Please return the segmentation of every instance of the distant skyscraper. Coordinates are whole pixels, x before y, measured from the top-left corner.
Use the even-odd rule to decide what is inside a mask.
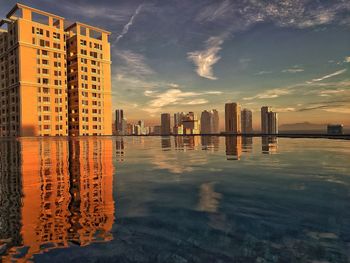
[[[161,135],[161,126],[157,125],[158,126],[154,126],[153,133],[155,135]]]
[[[179,113],[175,113],[174,116],[174,127],[179,126],[182,124],[182,121],[186,114],[183,112],[177,112]]]
[[[137,124],[136,126],[135,124],[135,128],[134,135],[142,135],[141,128],[141,126]]]
[[[170,118],[170,114],[168,113],[162,113],[161,116],[161,135],[170,135],[171,133]]]
[[[220,132],[219,129],[219,114],[217,110],[215,109],[213,109],[212,112],[213,116],[211,117],[213,118],[212,123],[212,133],[218,134]]]
[[[278,114],[272,111],[268,113],[268,133],[271,134],[278,134]]]
[[[140,120],[139,119],[138,124],[140,127],[140,132],[142,135],[146,135],[147,133],[147,127],[145,127],[144,120]]]
[[[183,134],[193,135],[194,134],[200,134],[200,123],[198,119],[196,114],[193,113],[195,112],[189,112],[183,120],[182,125],[183,123]]]
[[[234,133],[238,134],[241,133],[241,108],[239,104],[237,103],[226,103],[225,106],[225,131],[229,133]]]
[[[342,135],[344,134],[343,129],[343,124],[328,124],[327,127],[327,134],[330,135]]]
[[[265,106],[264,105],[261,109],[261,133],[264,134],[278,134],[278,114],[274,112],[272,112],[271,107]]]
[[[116,117],[115,122],[115,126],[117,133],[117,134],[121,134],[123,130],[123,124],[124,114],[122,109],[117,109],[115,112]]]
[[[271,110],[271,108],[267,106],[263,106],[261,109],[261,133],[264,134],[268,134],[268,112],[272,111]]]
[[[211,134],[212,132],[213,115],[212,112],[210,112],[206,110],[204,110],[201,114],[201,134]]]
[[[206,110],[202,112],[201,117],[200,125],[202,134],[206,134],[219,133],[219,118],[218,111],[214,109],[210,111],[208,111]]]
[[[253,132],[252,123],[252,111],[251,111],[247,109],[243,109],[241,113],[241,123],[242,133],[245,134],[249,134]]]

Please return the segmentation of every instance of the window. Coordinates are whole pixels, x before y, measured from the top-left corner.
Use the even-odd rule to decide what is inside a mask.
[[[55,32],[53,34],[53,38],[56,39],[60,39],[60,34]]]
[[[58,49],[62,48],[60,47],[62,46],[58,43],[53,43],[53,48]]]

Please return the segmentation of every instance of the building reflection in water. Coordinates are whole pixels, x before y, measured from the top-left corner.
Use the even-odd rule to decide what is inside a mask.
[[[262,146],[262,153],[265,154],[272,154],[277,152],[278,142],[278,140],[276,136],[263,136],[262,138],[261,136]]]
[[[124,160],[125,151],[124,138],[119,136],[120,137],[116,137],[116,157],[119,162],[123,162]]]
[[[177,150],[184,151],[189,150],[193,150],[201,144],[201,136],[174,136],[174,141],[175,149]]]
[[[217,151],[219,150],[219,137],[217,136],[202,136],[201,139],[202,150]]]
[[[171,137],[169,136],[162,136],[161,139],[161,146],[163,151],[166,151],[171,150]]]
[[[177,150],[184,151],[184,136],[174,136],[174,140],[175,150]]]
[[[19,141],[1,141],[0,144],[0,218],[0,263],[1,261],[1,254],[5,252],[9,248],[15,246],[19,246],[23,243],[20,231],[22,218],[21,209],[21,203],[23,195],[22,180],[20,166],[21,168],[20,144]]]
[[[111,139],[92,138],[68,139],[23,139],[19,141],[1,142],[1,155],[9,158],[1,158],[0,182],[1,196],[1,222],[12,222],[13,226],[8,223],[5,228],[7,233],[1,232],[0,240],[6,248],[6,254],[2,259],[9,261],[14,258],[24,261],[31,260],[34,254],[43,253],[53,248],[66,247],[71,243],[84,246],[94,242],[104,242],[112,239],[111,231],[114,218],[113,183],[112,144]],[[11,202],[11,211],[4,213],[8,206],[3,206],[4,200],[15,200]],[[7,188],[14,190],[8,191],[2,191]],[[14,179],[5,179],[10,176]],[[9,165],[14,167],[9,169]]]
[[[242,137],[240,136],[226,136],[225,138],[226,150],[226,154],[227,160],[240,160],[242,153]]]
[[[197,208],[199,211],[203,211],[212,213],[217,212],[220,201],[222,197],[223,196],[219,193],[217,191],[216,193],[214,188],[215,184],[214,182],[209,182],[211,183],[204,183],[200,185],[199,194],[199,200]]]
[[[249,136],[243,136],[242,139],[242,151],[245,152],[249,153],[252,152],[253,146],[253,137]]]

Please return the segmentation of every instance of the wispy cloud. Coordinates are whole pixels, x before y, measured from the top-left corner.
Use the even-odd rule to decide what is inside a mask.
[[[262,75],[271,74],[274,72],[270,71],[260,71],[254,74],[255,75]]]
[[[319,96],[324,97],[328,97],[332,95],[336,95],[346,92],[346,90],[344,89],[326,89],[328,90],[323,90],[319,91]]]
[[[282,70],[282,73],[299,73],[304,71],[304,69],[300,68],[296,68],[295,67],[291,68]]]
[[[173,105],[198,105],[205,104],[209,102],[207,99],[202,97],[208,95],[214,95],[212,94],[218,95],[222,92],[214,91],[195,92],[189,91],[184,91],[178,88],[170,89],[163,92],[157,92],[153,90],[145,90],[144,95],[148,97],[152,97],[147,106],[144,110],[150,113],[156,113],[161,111],[165,107]]]
[[[242,99],[245,100],[262,99],[270,99],[277,98],[283,95],[287,95],[293,93],[294,91],[290,89],[286,88],[278,88],[276,89],[267,90],[263,92],[251,97],[246,97]]]
[[[282,108],[281,106],[281,108],[277,107],[274,107],[274,111],[281,113],[288,112],[295,112],[296,110],[296,108],[294,107],[286,107]]]
[[[100,6],[93,4],[92,5],[85,2],[84,4],[80,4],[72,1],[67,1],[63,4],[61,3],[60,5],[66,13],[74,15],[76,15],[76,10],[79,10],[79,15],[91,19],[97,18],[101,18],[108,19],[114,22],[121,22],[125,21],[127,13],[126,10],[122,9],[107,8],[104,4],[104,6]],[[58,2],[56,3],[60,2],[62,1],[56,1]]]
[[[271,22],[281,27],[288,27],[307,28],[322,25],[326,25],[335,22],[341,24],[345,24],[350,22],[344,14],[345,13],[350,11],[350,5],[348,1],[335,1],[331,4],[319,4],[318,8],[316,8],[307,1],[297,0],[271,1],[218,1],[201,8],[195,20],[202,23],[205,22],[211,22],[215,21],[220,22],[229,20],[231,25],[235,24],[237,30],[241,30],[243,26],[247,27],[261,21]]]
[[[345,73],[347,70],[348,69],[343,69],[338,71],[337,71],[333,73],[325,75],[319,78],[312,79],[312,81],[307,82],[308,84],[314,82],[319,82],[329,78],[334,77],[341,74]]]
[[[345,107],[346,106],[342,107],[330,107],[325,109],[325,111],[336,113],[348,114],[350,113],[350,109],[349,107]]]
[[[344,113],[348,113],[350,112],[350,108],[348,106],[350,102],[350,98],[348,97],[344,97],[346,98],[341,98],[332,100],[322,101],[312,103],[308,102],[308,106],[299,108],[297,111],[301,112],[306,111],[318,110],[322,110],[330,112]]]
[[[129,50],[121,50],[115,49],[114,51],[114,55],[118,56],[118,57],[121,61],[120,60],[120,65],[117,66],[116,70],[119,74],[130,75],[139,77],[153,74],[154,72],[147,64],[145,61],[145,57],[141,54],[139,54]]]
[[[131,17],[127,23],[123,28],[122,32],[118,35],[115,41],[115,43],[117,43],[128,33],[129,29],[133,24],[135,19],[140,12],[143,6],[141,3],[136,9],[134,13]]]
[[[225,36],[220,36],[216,37],[210,37],[206,42],[204,50],[196,51],[187,53],[188,59],[192,61],[195,65],[197,67],[196,71],[198,75],[204,78],[215,80],[218,78],[214,76],[213,70],[213,66],[222,58],[218,54],[224,41]]]
[[[222,18],[227,12],[231,7],[233,3],[229,0],[225,0],[223,1],[214,1],[214,3],[204,7],[204,8],[200,10],[200,11],[195,19],[196,21],[201,22],[208,22],[216,20]]]

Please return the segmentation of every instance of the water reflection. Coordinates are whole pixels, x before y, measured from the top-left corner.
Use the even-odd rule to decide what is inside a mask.
[[[195,150],[201,143],[201,136],[174,136],[174,141],[175,149],[180,151]]]
[[[277,148],[278,140],[276,136],[263,136],[262,138],[261,136],[262,152],[262,153],[267,154],[272,154],[277,152]]]
[[[23,196],[23,192],[21,170],[21,157],[19,153],[20,151],[20,144],[16,141],[5,141],[0,144],[0,151],[1,155],[0,162],[0,255],[13,246],[21,246],[23,239],[20,231],[22,218],[21,209],[21,200]]]
[[[171,146],[171,137],[169,136],[162,136],[161,139],[161,146],[164,151],[169,150],[170,150]]]
[[[115,145],[116,143],[116,156],[118,161],[120,162],[124,161],[124,157],[125,151],[124,153],[125,148],[124,143],[124,138],[122,137],[117,137],[116,140]]]
[[[1,259],[8,261],[15,258],[24,261],[31,260],[35,254],[42,253],[54,248],[67,247],[72,243],[84,246],[94,242],[104,242],[112,239],[111,231],[114,220],[113,182],[112,149],[112,140],[87,138],[70,140],[62,139],[25,139],[17,141],[0,141],[1,156],[0,183],[1,209],[0,218],[1,226],[0,239],[1,253],[6,255]]]
[[[253,137],[247,136],[243,136],[242,139],[242,148],[243,152],[248,152],[248,153],[252,152],[253,146]]]
[[[175,137],[111,137],[60,139],[55,138],[10,140],[0,140],[0,248],[1,262],[34,260],[40,262],[265,262],[348,262],[349,250],[349,188],[350,184],[348,159],[350,148],[347,141],[292,139],[280,139],[278,153],[274,155],[263,155],[261,151],[268,153],[277,152],[277,139],[272,137],[260,138],[239,136],[221,137],[179,136]],[[114,220],[115,207],[113,196],[118,196],[118,219]],[[113,158],[120,161],[117,172],[113,167]],[[113,183],[112,175],[118,179],[118,184]],[[226,159],[239,161],[229,163]]]
[[[201,139],[202,150],[217,151],[219,150],[219,137],[215,136],[202,136]]]
[[[242,153],[242,137],[240,136],[228,136],[226,137],[225,138],[226,150],[226,154],[227,160],[240,160]]]

